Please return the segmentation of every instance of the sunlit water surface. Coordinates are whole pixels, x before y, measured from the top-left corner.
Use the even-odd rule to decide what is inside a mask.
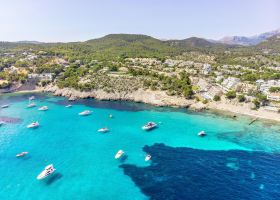
[[[260,122],[248,125],[251,119],[244,117],[233,118],[206,113],[193,113],[182,109],[158,108],[139,103],[119,102],[103,102],[90,99],[73,102],[73,108],[64,108],[69,102],[63,98],[40,94],[35,94],[37,107],[33,108],[26,108],[30,94],[2,95],[0,99],[0,106],[9,102],[10,108],[0,109],[0,119],[8,122],[0,127],[0,199],[10,200],[65,199],[112,199],[116,200],[151,199],[280,199],[280,159],[279,155],[280,147],[280,141],[279,126]],[[53,164],[57,170],[55,174],[39,182],[35,177],[49,164]],[[158,128],[148,132],[144,132],[141,128],[147,121],[153,121],[159,124]],[[115,160],[114,156],[119,149],[125,150],[125,159]],[[39,121],[41,127],[32,130],[25,127],[33,121]],[[82,117],[77,114],[84,110],[93,110],[90,116]],[[111,132],[104,134],[96,132],[100,127],[108,127]],[[16,159],[15,154],[28,150],[28,156]],[[49,111],[38,111],[39,106],[48,105]],[[148,162],[144,161],[146,153],[152,154],[152,160]],[[196,136],[203,129],[208,135],[203,138]],[[109,114],[113,114],[113,118],[109,118]]]

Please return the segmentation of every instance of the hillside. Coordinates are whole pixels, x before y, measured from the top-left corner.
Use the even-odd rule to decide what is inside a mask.
[[[280,34],[276,35],[257,45],[256,48],[260,50],[266,50],[270,52],[271,53],[280,53]]]
[[[276,36],[272,37],[261,43],[255,46],[248,46],[232,45],[213,42],[202,38],[193,37],[181,40],[171,40],[163,41],[149,36],[136,34],[111,34],[101,38],[89,40],[84,42],[56,43],[32,43],[0,42],[0,51],[25,51],[31,49],[38,51],[43,51],[48,52],[49,55],[62,55],[76,59],[82,60],[87,59],[109,60],[130,57],[150,57],[163,58],[170,55],[171,57],[182,54],[184,52],[196,51],[198,52],[216,54],[222,54],[226,51],[228,51],[246,55],[258,53],[264,49],[271,49],[274,53],[280,52],[279,43],[279,38]]]
[[[87,45],[91,47],[92,52],[105,54],[113,56],[118,56],[133,57],[137,56],[142,57],[149,57],[167,55],[173,55],[178,53],[181,51],[177,48],[175,48],[162,41],[149,36],[144,35],[126,34],[111,34],[104,37],[98,39],[88,40],[80,45]]]

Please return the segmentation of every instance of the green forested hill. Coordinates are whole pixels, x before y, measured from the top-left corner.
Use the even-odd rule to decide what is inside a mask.
[[[111,59],[116,59],[128,57],[153,57],[162,58],[168,56],[178,55],[184,52],[191,51],[199,51],[204,53],[223,54],[226,50],[240,54],[251,54],[260,53],[264,49],[271,49],[275,52],[280,52],[280,39],[276,36],[272,37],[256,46],[251,46],[247,47],[243,46],[236,46],[211,42],[201,38],[194,37],[182,40],[173,40],[163,41],[146,35],[130,34],[111,34],[104,37],[83,42],[59,43],[28,44],[22,43],[0,42],[0,51],[7,51],[31,49],[39,51],[45,51],[49,54],[62,55],[76,59]]]

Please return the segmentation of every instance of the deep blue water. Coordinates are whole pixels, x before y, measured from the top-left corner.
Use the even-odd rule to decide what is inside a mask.
[[[125,174],[131,177],[138,187],[140,187],[142,192],[153,199],[191,199],[195,200],[206,199],[220,200],[253,199],[274,199],[276,200],[280,198],[280,168],[280,155],[261,152],[233,150],[225,151],[209,151],[180,147],[175,148],[166,146],[163,144],[156,144],[151,146],[145,146],[143,150],[153,155],[153,161],[150,166],[144,167],[139,167],[134,165],[126,164],[122,165]]]
[[[4,95],[0,96],[0,105],[10,103],[10,108],[0,109],[0,120],[7,123],[0,127],[0,199],[10,200],[49,199],[55,200],[66,199],[112,199],[117,200],[130,199],[227,199],[231,200],[248,199],[280,199],[279,181],[280,177],[280,129],[278,124],[257,122],[249,126],[250,118],[239,116],[235,119],[227,116],[216,115],[212,113],[194,113],[185,109],[163,108],[157,108],[146,104],[116,101],[98,101],[89,99],[70,102],[64,98],[39,93],[35,94],[37,107],[30,109],[26,108],[30,94]],[[45,166],[52,163],[57,170],[54,175],[42,181],[36,180],[36,176],[43,170]],[[149,132],[142,131],[141,126],[150,120],[159,123],[159,128]],[[32,130],[27,129],[26,125],[36,120],[40,121],[40,128]],[[115,160],[114,156],[119,149],[124,150],[126,156],[120,160]],[[82,117],[77,114],[87,109],[93,111],[92,116]],[[101,134],[96,131],[103,126],[110,127],[110,132],[106,134]],[[21,159],[16,158],[15,154],[28,150],[28,155]],[[38,111],[39,106],[47,105],[50,109],[46,112]],[[198,137],[197,133],[204,129],[208,135],[203,138]],[[144,161],[146,153],[152,154],[152,159],[148,162]],[[73,104],[72,109],[64,108],[69,103]],[[109,113],[115,117],[109,119]]]

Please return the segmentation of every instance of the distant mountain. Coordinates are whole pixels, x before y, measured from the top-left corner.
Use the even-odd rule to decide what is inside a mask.
[[[257,49],[270,53],[280,53],[280,34],[273,36],[262,42],[257,45],[256,46]]]
[[[33,41],[29,41],[25,40],[27,41],[18,41],[14,43],[27,44],[42,44],[45,42]]]
[[[168,43],[170,46],[174,46],[184,48],[190,48],[188,47],[197,48],[210,47],[215,46],[215,43],[210,42],[207,40],[202,38],[192,37],[190,38],[189,38],[181,40],[169,40],[164,42]]]
[[[256,45],[264,41],[273,36],[280,34],[280,29],[279,29],[272,31],[268,32],[253,36],[249,37],[241,36],[233,36],[225,37],[219,40],[218,41],[218,42],[226,44],[232,44],[243,45],[247,46]]]

